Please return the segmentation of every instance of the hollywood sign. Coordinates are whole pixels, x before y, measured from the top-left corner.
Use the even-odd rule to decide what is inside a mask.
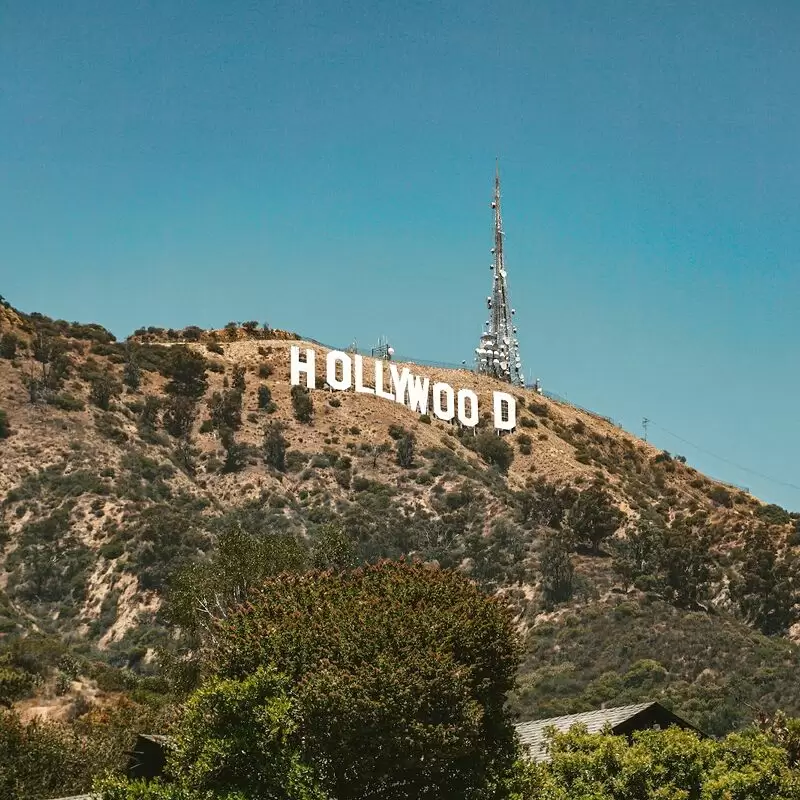
[[[436,382],[431,385],[428,377],[415,375],[406,366],[399,370],[396,364],[375,359],[372,386],[365,383],[363,356],[334,350],[328,352],[325,359],[325,382],[330,389],[340,391],[352,390],[357,393],[373,395],[401,404],[421,414],[431,413],[441,421],[452,422],[455,418],[462,426],[475,427],[478,423],[480,415],[477,393],[468,388],[461,388],[456,391],[448,383]],[[311,390],[316,388],[316,357],[313,348],[306,348],[302,359],[300,346],[291,346],[290,381],[292,386],[303,385]],[[509,392],[493,391],[493,413],[494,427],[499,430],[513,430],[516,426],[516,399]]]

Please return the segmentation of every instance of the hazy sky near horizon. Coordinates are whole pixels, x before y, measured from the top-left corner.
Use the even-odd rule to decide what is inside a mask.
[[[499,2],[255,2],[75,0],[71,3],[0,1],[0,293],[20,309],[106,325],[120,338],[143,324],[220,326],[232,320],[259,319],[335,345],[369,345],[385,334],[401,355],[451,362],[473,359],[490,289],[491,195],[495,156],[500,156],[508,270],[526,375],[555,393],[612,417],[640,436],[642,416],[653,420],[649,439],[700,469],[796,511],[800,510],[800,479],[798,342],[800,338],[800,154],[800,5],[795,2]],[[744,472],[709,452],[763,475]]]

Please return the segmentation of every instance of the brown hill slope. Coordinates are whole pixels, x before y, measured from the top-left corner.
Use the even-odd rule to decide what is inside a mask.
[[[492,465],[484,419],[479,437],[385,399],[352,392],[313,391],[311,422],[296,419],[289,384],[289,348],[293,343],[314,348],[321,363],[326,351],[286,333],[249,327],[210,332],[143,330],[122,345],[102,328],[61,322],[0,307],[0,409],[6,412],[11,434],[0,440],[0,530],[4,544],[0,632],[39,630],[108,648],[132,666],[148,660],[165,632],[157,614],[169,575],[182,564],[209,554],[221,529],[234,523],[260,532],[289,531],[307,543],[330,520],[343,525],[364,559],[408,554],[467,570],[493,590],[506,592],[517,606],[520,624],[541,664],[529,664],[517,708],[527,714],[544,705],[539,692],[553,692],[564,710],[589,705],[604,692],[589,689],[602,678],[607,692],[622,692],[610,679],[569,661],[570,690],[531,680],[543,669],[565,674],[558,654],[568,648],[554,642],[544,658],[535,633],[565,618],[590,627],[615,616],[620,603],[653,610],[652,601],[691,615],[735,611],[727,586],[737,574],[736,548],[755,526],[766,529],[782,554],[797,521],[784,512],[711,480],[599,417],[525,390],[517,390],[519,427],[503,439],[514,456],[506,472]],[[578,571],[564,606],[548,597],[547,542],[558,542],[559,531],[579,530],[576,497],[590,488],[625,514],[614,525],[620,539],[641,520],[685,538],[705,532],[710,567],[699,591],[683,597],[676,586],[695,580],[690,561],[686,573],[651,584],[613,569],[609,541],[594,550],[578,540],[567,546],[566,558]],[[709,662],[679,669],[656,660],[654,687],[688,703]],[[491,393],[509,386],[467,371],[408,366],[418,375],[477,390],[481,410],[491,409]],[[195,353],[207,382],[186,402],[186,386],[176,388],[176,353]],[[279,470],[264,461],[264,434],[278,426],[286,443],[285,467]],[[412,464],[399,466],[396,441],[408,431],[415,437]],[[797,654],[791,649],[775,656],[788,671]],[[651,645],[630,668],[654,656],[659,648]],[[758,636],[732,618],[727,622],[745,636]],[[373,374],[372,360],[365,358],[365,375]],[[584,528],[600,525],[589,516]],[[717,649],[730,652],[728,639]]]

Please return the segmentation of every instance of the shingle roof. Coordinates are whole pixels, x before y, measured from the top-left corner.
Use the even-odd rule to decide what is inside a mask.
[[[57,800],[99,800],[98,795],[88,794],[82,794],[84,795],[73,796],[54,799]]]
[[[567,732],[575,725],[585,725],[589,733],[599,733],[608,725],[613,728],[656,704],[654,701],[640,704],[618,707],[520,723],[514,726],[522,744],[527,748],[530,757],[534,762],[548,759],[546,747],[548,739],[545,732],[550,726],[561,732]]]

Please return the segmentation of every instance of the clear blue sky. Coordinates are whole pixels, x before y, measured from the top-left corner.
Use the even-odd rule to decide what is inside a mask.
[[[16,306],[62,318],[101,322],[122,338],[142,324],[213,326],[254,318],[335,344],[369,344],[385,333],[400,353],[445,362],[471,358],[485,315],[491,243],[490,195],[495,155],[501,157],[508,266],[526,373],[554,392],[611,416],[639,434],[643,416],[711,452],[771,477],[800,486],[798,409],[800,126],[800,5],[796,2],[473,2],[317,2],[74,0],[67,2],[0,1],[0,292]],[[800,490],[743,472],[652,428],[650,439],[706,471],[792,509],[800,509]]]

